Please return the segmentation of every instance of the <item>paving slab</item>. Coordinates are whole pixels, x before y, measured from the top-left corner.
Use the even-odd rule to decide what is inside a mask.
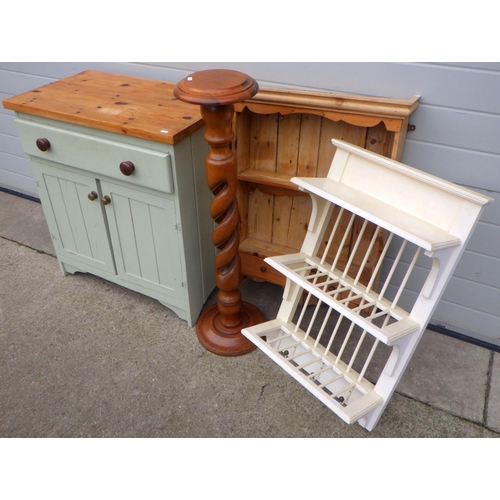
[[[488,396],[487,414],[486,425],[491,429],[500,432],[500,353],[494,353],[491,369],[491,377]]]
[[[409,396],[460,417],[480,423],[484,421],[485,401],[487,392],[490,360],[494,353],[490,350],[428,330],[424,334],[397,388],[399,393]]]
[[[210,354],[197,342],[194,328],[190,328],[172,312],[156,301],[91,275],[81,274],[62,277],[56,258],[0,238],[1,269],[0,294],[4,317],[0,340],[1,400],[0,437],[171,437],[274,438],[473,437],[499,437],[484,427],[400,394],[394,396],[376,429],[371,433],[357,425],[346,425],[262,353],[257,350],[246,356],[227,358]]]
[[[0,191],[0,236],[23,244],[32,248],[55,256],[55,251],[41,204],[19,196],[15,196],[6,192]]]
[[[500,354],[429,331],[425,334],[409,367],[375,430],[370,433],[358,425],[346,425],[258,349],[245,356],[228,359],[211,354],[198,343],[194,329],[156,301],[91,275],[80,273],[63,277],[56,259],[41,204],[0,191],[0,437],[324,437],[390,438],[399,437],[454,437],[489,438],[500,437]],[[243,298],[260,308],[268,319],[274,318],[281,302],[282,288],[245,279],[241,287]],[[216,301],[214,292],[206,305]]]

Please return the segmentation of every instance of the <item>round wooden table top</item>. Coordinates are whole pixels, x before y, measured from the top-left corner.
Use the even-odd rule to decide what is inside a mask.
[[[174,89],[174,95],[179,99],[189,103],[203,105],[226,105],[248,99],[254,96],[259,90],[258,84],[254,79],[247,75],[238,71],[221,69],[211,69],[194,73],[186,77],[178,83]]]

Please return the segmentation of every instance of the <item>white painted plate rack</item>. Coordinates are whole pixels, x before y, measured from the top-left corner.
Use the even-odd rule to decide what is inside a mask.
[[[243,330],[243,334],[348,424],[356,422],[370,431],[376,426],[400,379],[452,274],[485,204],[493,200],[475,192],[340,140],[332,139],[336,151],[327,178],[293,178],[292,182],[311,195],[313,208],[307,234],[299,253],[267,258],[266,262],[287,277],[283,300],[276,319]],[[386,242],[370,277],[366,280],[366,271],[377,237]],[[363,243],[363,234],[370,234],[369,243]]]

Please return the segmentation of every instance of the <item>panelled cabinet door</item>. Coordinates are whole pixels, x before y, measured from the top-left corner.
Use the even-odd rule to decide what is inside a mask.
[[[34,176],[37,183],[40,195],[52,237],[61,257],[66,256],[84,263],[98,269],[115,274],[114,262],[110,246],[97,183],[94,178],[36,162],[32,162]]]
[[[105,207],[118,275],[126,281],[139,287],[145,287],[159,295],[165,295],[182,305],[185,301],[185,290],[182,286],[182,262],[180,252],[179,231],[176,219],[175,204],[172,199],[156,196],[147,192],[117,184],[101,181],[103,196],[108,196],[110,201]]]

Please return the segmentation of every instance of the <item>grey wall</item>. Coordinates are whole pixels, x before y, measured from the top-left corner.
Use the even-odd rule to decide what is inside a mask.
[[[115,63],[0,63],[0,100],[87,69],[93,69],[176,82],[194,70],[218,67],[236,69],[250,74],[263,86],[289,87],[371,95],[385,97],[407,98],[416,94],[421,95],[420,106],[412,116],[411,123],[417,127],[407,138],[403,162],[454,182],[470,187],[499,200],[487,207],[462,260],[433,318],[434,323],[494,344],[500,344],[500,155],[498,132],[500,128],[500,100],[497,96],[500,85],[500,63],[302,63]],[[11,112],[1,108],[0,113],[0,187],[37,197],[27,158],[22,152]]]

